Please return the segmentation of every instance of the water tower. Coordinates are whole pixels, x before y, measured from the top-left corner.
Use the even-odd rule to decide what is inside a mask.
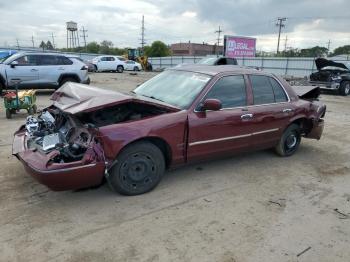
[[[68,21],[70,22],[66,22],[67,34],[67,48],[73,48],[78,47],[80,46],[79,41],[78,30],[77,23],[72,21]]]

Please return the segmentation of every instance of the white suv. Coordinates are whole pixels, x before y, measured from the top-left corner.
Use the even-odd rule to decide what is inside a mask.
[[[123,57],[119,56],[109,56],[105,55],[107,56],[101,56],[95,57],[92,61],[95,67],[95,71],[115,71],[119,73],[122,73],[126,67],[125,61],[127,60]]]
[[[87,84],[91,83],[88,74],[88,69],[86,65],[78,60],[74,59],[71,60],[63,55],[55,53],[33,53],[29,52],[27,53],[16,53],[0,63],[0,90],[5,89],[10,89],[14,88],[15,82],[19,82],[18,88],[23,89],[27,89],[52,88],[56,89],[67,82],[75,82]]]

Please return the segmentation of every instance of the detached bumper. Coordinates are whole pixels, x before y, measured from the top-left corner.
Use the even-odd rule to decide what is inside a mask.
[[[318,120],[314,122],[313,127],[310,132],[305,136],[308,138],[315,139],[319,140],[321,137],[323,132],[324,126],[324,120],[322,119],[318,119]]]
[[[51,163],[50,158],[50,154],[44,154],[40,152],[26,149],[26,137],[24,132],[17,132],[14,137],[13,146],[13,155],[17,157],[22,163],[27,173],[28,173],[40,183],[55,191],[74,190],[99,185],[102,181],[105,167],[103,161],[91,161],[86,164],[86,158],[91,159],[95,158],[93,150],[86,153],[87,157],[82,159],[83,160],[67,163]]]

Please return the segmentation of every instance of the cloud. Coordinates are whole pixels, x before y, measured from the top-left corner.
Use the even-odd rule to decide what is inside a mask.
[[[32,34],[38,46],[41,40],[50,40],[53,32],[58,47],[64,47],[66,42],[66,35],[65,22],[72,20],[77,22],[79,27],[84,26],[88,31],[88,41],[94,41],[111,40],[115,46],[124,47],[135,47],[139,45],[142,15],[145,15],[146,39],[148,43],[159,39],[169,44],[176,42],[201,42],[215,43],[217,37],[215,32],[220,25],[225,34],[250,36],[257,37],[258,49],[267,50],[274,50],[277,42],[276,35],[278,29],[275,24],[277,17],[288,17],[282,32],[282,38],[288,35],[288,46],[301,48],[316,45],[326,45],[327,40],[331,39],[333,47],[349,44],[350,36],[349,28],[350,16],[344,16],[344,10],[350,9],[350,0],[321,0],[317,1],[305,0],[282,1],[278,0],[213,0],[209,1],[191,0],[138,0],[122,1],[92,0],[88,1],[78,0],[73,1],[69,0],[52,1],[40,0],[17,0],[15,5],[9,1],[1,1],[0,6],[1,10],[5,10],[0,21],[0,47],[6,42],[14,46],[17,38],[21,45],[30,46]]]

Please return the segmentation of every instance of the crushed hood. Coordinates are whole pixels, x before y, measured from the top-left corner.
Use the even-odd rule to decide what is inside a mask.
[[[324,58],[317,58],[316,60],[315,58],[315,63],[318,70],[320,70],[325,67],[329,66],[336,67],[344,69],[349,70],[349,69],[345,64],[337,62],[331,61],[333,60],[328,60]]]
[[[173,106],[163,103],[156,103],[151,99],[147,99],[146,97],[134,96],[120,93],[115,91],[107,90],[87,85],[68,82],[61,87],[51,96],[51,100],[53,100],[53,105],[66,113],[75,114],[82,112],[90,112],[104,107],[109,106],[125,103],[133,101],[143,103],[157,105],[160,107],[173,109],[179,109]]]

